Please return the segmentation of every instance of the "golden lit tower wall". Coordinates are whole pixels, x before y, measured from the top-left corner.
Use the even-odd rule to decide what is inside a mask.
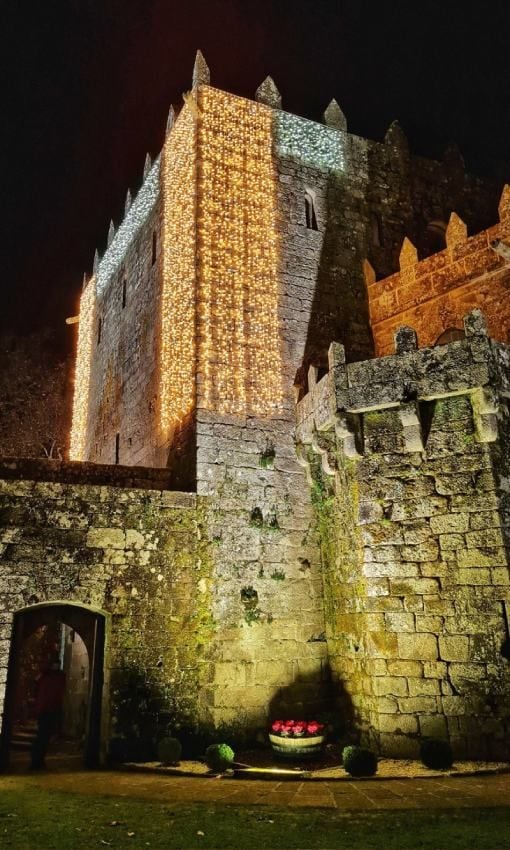
[[[80,316],[74,382],[74,390],[70,447],[70,459],[78,461],[86,460],[86,441],[87,435],[90,386],[91,361],[95,319],[96,286],[94,277],[87,284],[82,293],[80,301]]]
[[[166,140],[161,158],[162,230],[161,307],[160,345],[160,382],[159,393],[161,444],[163,453],[161,466],[165,466],[174,433],[189,421],[193,414],[195,395],[195,312],[196,308],[195,281],[196,222],[195,207],[196,159],[194,155],[196,131],[195,120],[189,107],[185,106]]]
[[[113,231],[105,253],[98,265],[94,284],[89,284],[81,303],[71,448],[73,459],[109,464],[164,467],[175,462],[176,446],[193,455],[193,415],[195,391],[195,194],[196,155],[195,150],[195,120],[186,105],[168,134],[160,157],[146,170],[144,182],[118,229]]]
[[[271,415],[280,412],[282,403],[281,346],[279,320],[279,238],[277,218],[277,176],[274,163],[272,109],[207,87],[200,89],[198,129],[199,179],[198,183],[199,271],[199,350],[198,373],[201,378],[200,403],[204,408],[222,413]]]

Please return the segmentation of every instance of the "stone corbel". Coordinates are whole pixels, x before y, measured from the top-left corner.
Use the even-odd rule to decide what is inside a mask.
[[[350,459],[358,459],[362,457],[362,427],[360,414],[349,414],[345,412],[338,412],[335,417],[335,432],[337,437],[342,443],[343,450],[346,457]]]
[[[491,386],[486,386],[475,390],[471,394],[471,400],[476,438],[478,442],[483,443],[496,442],[498,435],[497,415],[499,406],[497,393]]]
[[[313,484],[313,477],[310,464],[308,452],[309,450],[307,446],[301,442],[297,442],[296,445],[296,450],[297,460],[299,464],[305,471],[307,482],[311,487]]]
[[[315,432],[312,439],[312,448],[316,454],[320,455],[324,473],[329,476],[334,476],[337,470],[336,449],[336,443],[334,433],[328,434]]]
[[[399,408],[398,413],[403,428],[403,432],[405,447],[405,451],[411,453],[424,451],[423,437],[418,405],[415,401],[406,403],[402,403]]]

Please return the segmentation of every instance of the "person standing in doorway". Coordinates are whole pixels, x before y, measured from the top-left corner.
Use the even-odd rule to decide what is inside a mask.
[[[38,680],[36,690],[35,712],[37,721],[37,734],[32,747],[32,769],[44,769],[47,750],[51,739],[61,728],[63,703],[66,683],[65,674],[60,668],[60,657],[56,656],[51,658],[47,667]]]

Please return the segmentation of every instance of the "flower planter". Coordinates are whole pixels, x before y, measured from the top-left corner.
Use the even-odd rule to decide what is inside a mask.
[[[319,735],[311,737],[285,737],[269,733],[269,738],[273,751],[282,758],[293,759],[314,758],[320,754],[325,740],[325,735]]]

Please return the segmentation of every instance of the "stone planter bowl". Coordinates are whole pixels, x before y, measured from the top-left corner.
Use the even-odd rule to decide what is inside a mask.
[[[311,737],[283,737],[269,733],[269,739],[273,750],[279,757],[291,759],[313,758],[320,754],[326,737],[322,735]]]

